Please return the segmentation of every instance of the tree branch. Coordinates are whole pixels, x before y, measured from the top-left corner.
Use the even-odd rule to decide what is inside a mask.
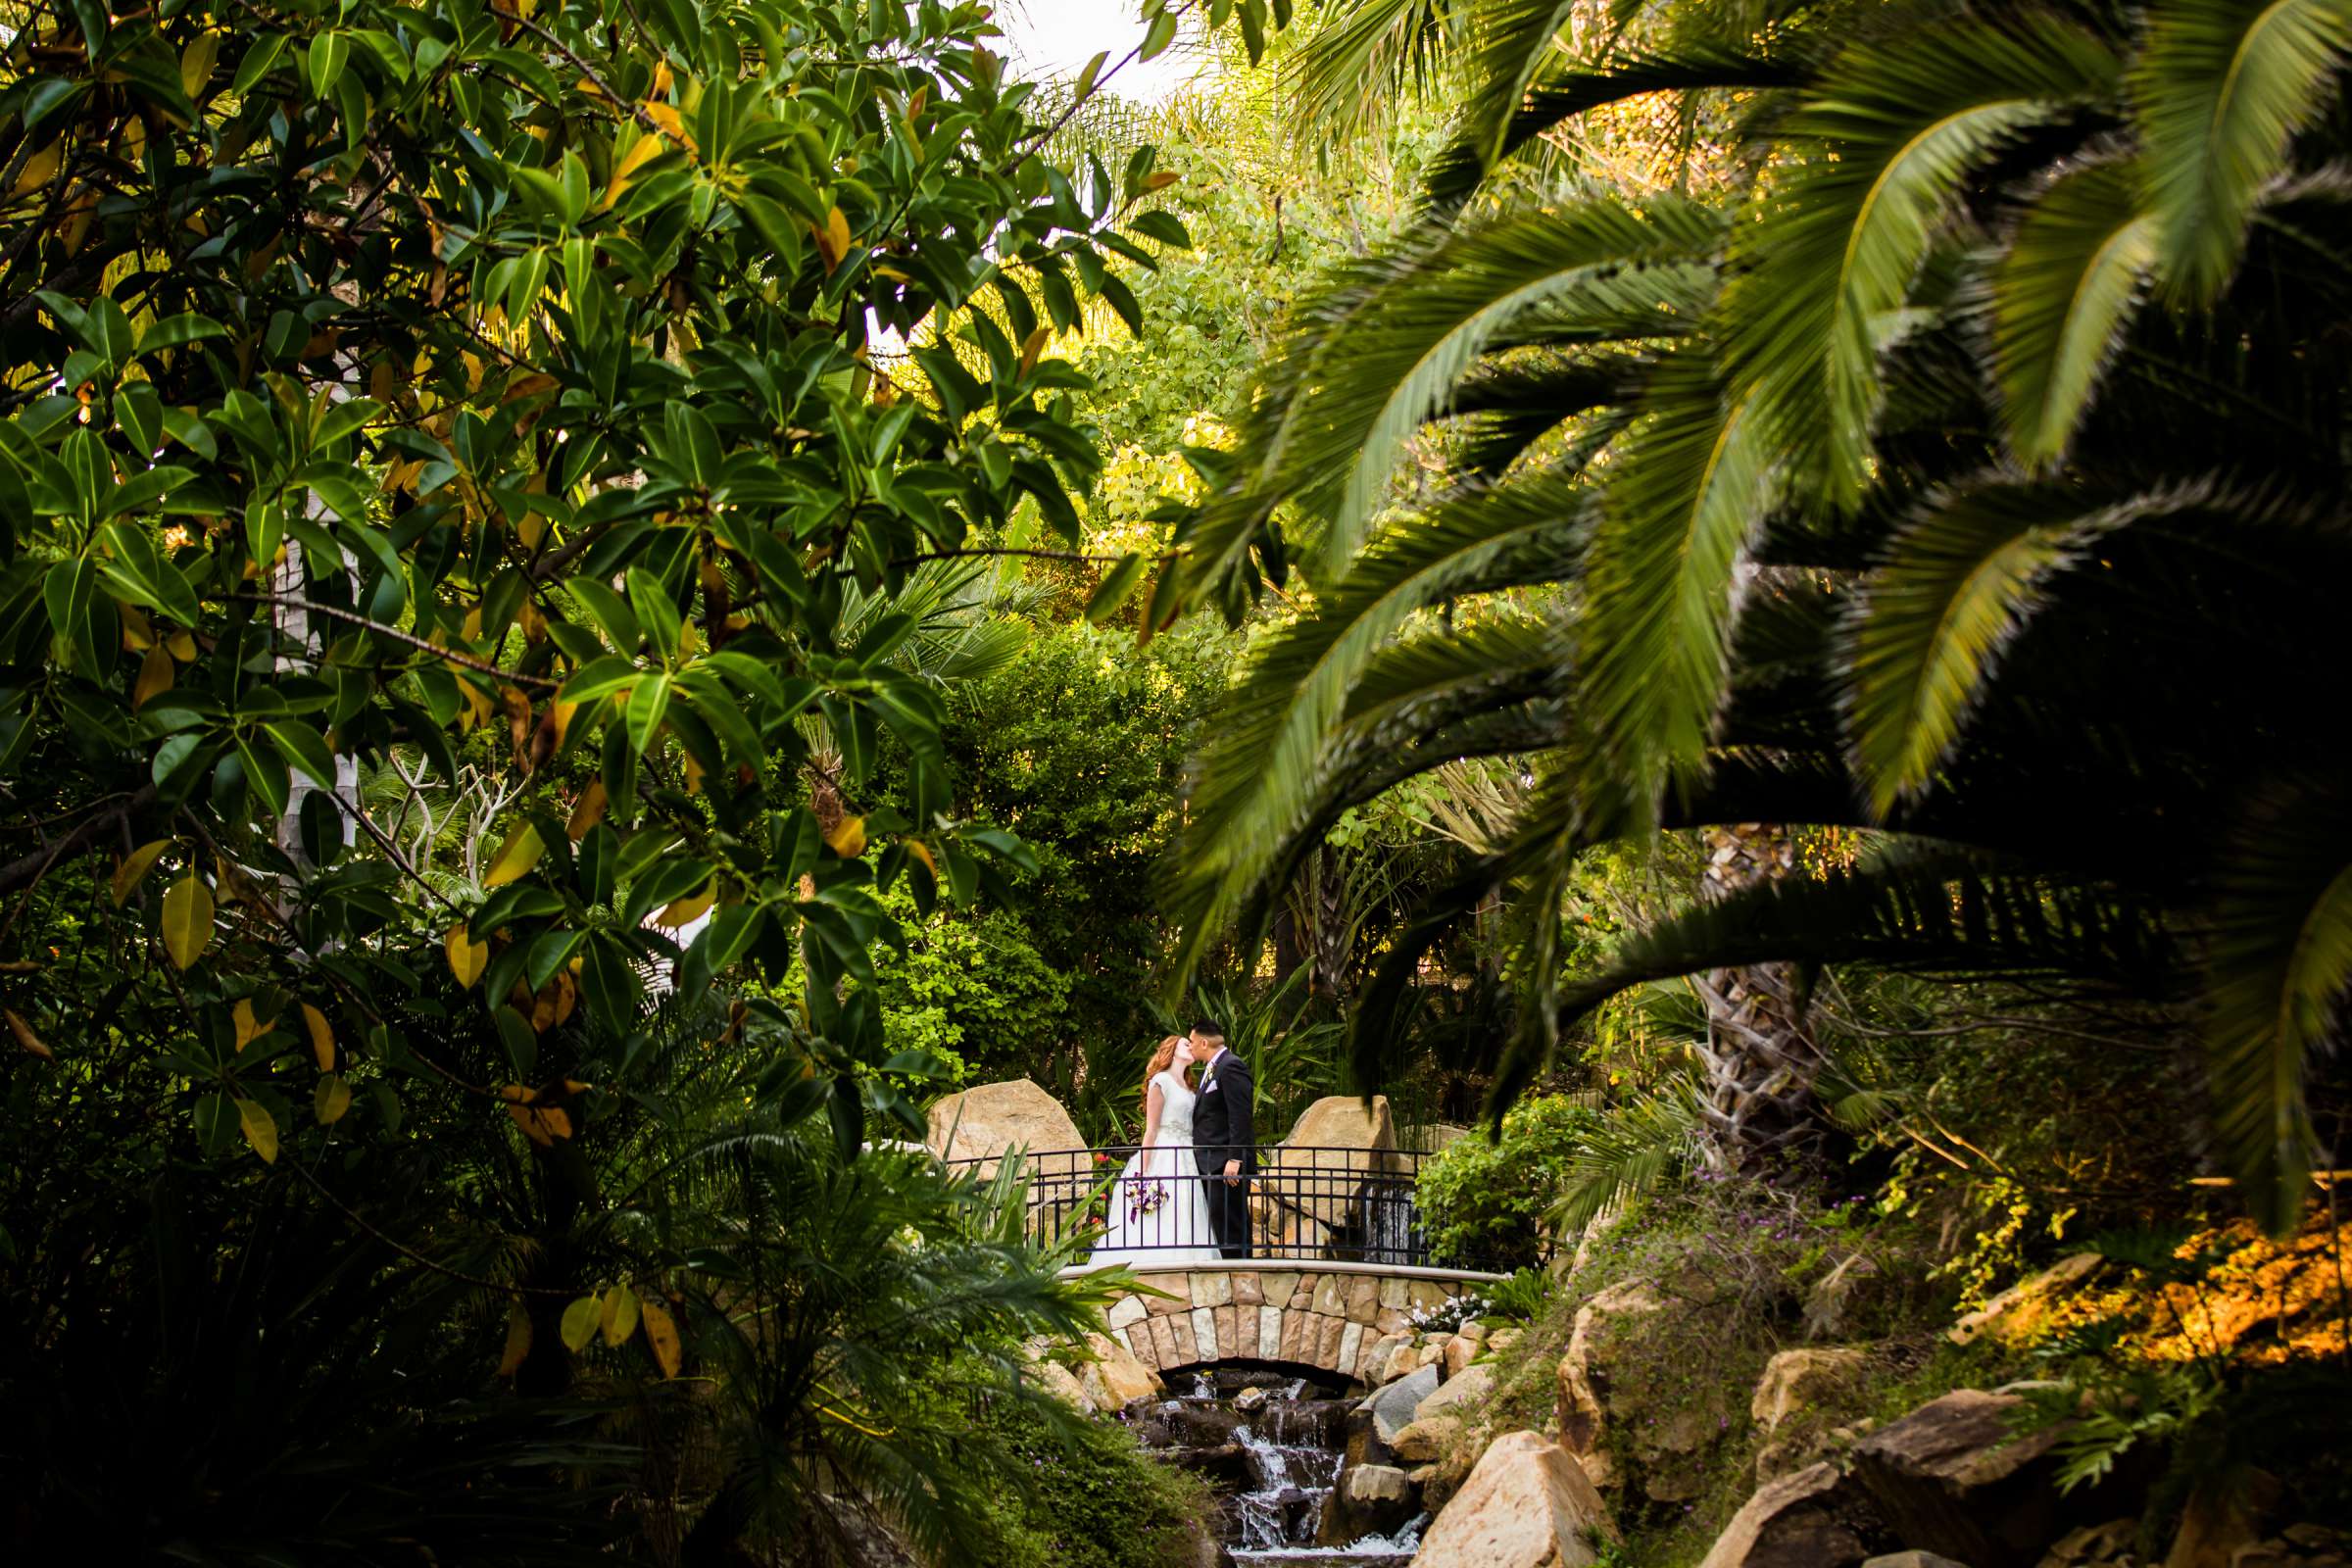
[[[295,609],[340,620],[419,650],[450,662],[518,685],[554,690],[562,686],[561,680],[505,669],[494,663],[453,651],[415,635],[349,611],[312,601],[273,594],[238,593],[222,596],[231,601]]]

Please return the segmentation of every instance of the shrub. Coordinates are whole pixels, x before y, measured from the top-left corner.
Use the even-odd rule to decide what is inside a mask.
[[[1036,1409],[1013,1400],[992,1400],[981,1412],[979,1427],[1025,1464],[998,1494],[993,1520],[997,1560],[1004,1568],[1161,1568],[1164,1564],[1196,1560],[1200,1522],[1211,1504],[1201,1484],[1191,1475],[1150,1458],[1127,1430],[1109,1422],[1081,1422],[1074,1432],[1045,1421]]]
[[[1470,1137],[1459,1139],[1423,1166],[1415,1190],[1437,1261],[1453,1266],[1476,1266],[1506,1270],[1542,1264],[1552,1246],[1542,1221],[1556,1200],[1567,1168],[1594,1117],[1592,1111],[1566,1096],[1530,1099],[1511,1108],[1502,1121],[1499,1138]]]

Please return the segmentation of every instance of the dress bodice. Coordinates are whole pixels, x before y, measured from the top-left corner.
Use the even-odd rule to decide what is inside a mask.
[[[1171,1068],[1160,1073],[1154,1081],[1160,1086],[1163,1096],[1159,1130],[1161,1140],[1166,1143],[1190,1143],[1193,1138],[1194,1111],[1197,1096],[1185,1083],[1181,1075]]]

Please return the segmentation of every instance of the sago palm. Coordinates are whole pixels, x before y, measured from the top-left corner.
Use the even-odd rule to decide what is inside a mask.
[[[1859,4],[1767,18],[1693,6],[1579,54],[1569,5],[1479,0],[1449,15],[1471,104],[1455,146],[1432,167],[1426,225],[1328,280],[1261,375],[1234,451],[1197,456],[1213,491],[1179,526],[1181,593],[1237,615],[1295,560],[1313,564],[1314,610],[1268,638],[1200,773],[1179,899],[1194,952],[1237,918],[1249,929],[1336,813],[1420,771],[1472,754],[1532,756],[1539,780],[1509,841],[1429,905],[1370,989],[1356,1030],[1360,1061],[1375,1071],[1423,952],[1497,885],[1517,884],[1539,918],[1516,963],[1527,993],[1499,1094],[1525,1085],[1564,1025],[1641,980],[1743,966],[1865,961],[1939,975],[2038,977],[2194,1000],[2205,1022],[2223,1153],[2273,1221],[2294,1213],[2313,1143],[2303,1087],[2352,975],[2352,802],[2340,743],[2301,692],[2340,670],[2333,587],[2345,568],[2347,218],[2347,109],[2336,88],[2352,19],[2341,4],[2160,3],[2144,12]],[[1878,851],[1847,869],[1727,890],[1626,943],[1606,973],[1566,984],[1553,909],[1578,851],[1634,832],[1760,823],[1881,829]],[[1543,172],[1594,109],[1661,91],[1731,105],[1742,186],[1724,202],[1587,192]],[[1410,512],[1388,507],[1398,460],[1433,444],[1453,459],[1452,487]]]

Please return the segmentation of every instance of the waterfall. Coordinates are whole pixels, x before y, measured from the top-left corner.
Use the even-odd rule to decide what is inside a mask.
[[[1230,1568],[1263,1568],[1294,1563],[1322,1568],[1407,1568],[1418,1546],[1420,1520],[1392,1535],[1371,1535],[1340,1546],[1316,1544],[1326,1501],[1342,1470],[1349,1400],[1307,1380],[1265,1371],[1223,1368],[1194,1376],[1191,1391],[1147,1409],[1136,1422],[1144,1444],[1167,1462],[1191,1470],[1209,1482],[1219,1501],[1213,1528]]]

